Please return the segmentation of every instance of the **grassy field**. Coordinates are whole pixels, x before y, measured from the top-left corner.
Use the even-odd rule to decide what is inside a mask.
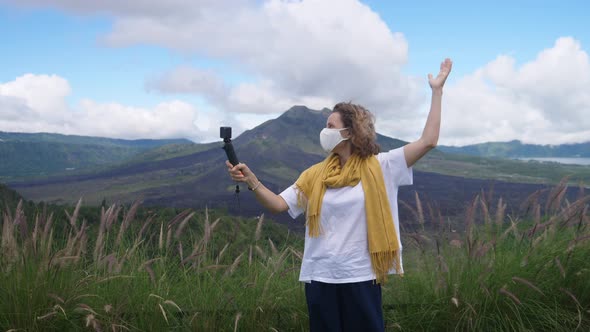
[[[62,219],[39,207],[29,212],[21,206],[3,210],[0,262],[0,331],[56,331],[79,330],[114,331],[306,331],[308,323],[303,286],[298,280],[304,239],[263,217],[247,219],[226,216],[214,211],[143,211],[138,203],[128,206],[113,205],[105,207],[92,220],[80,204],[67,209]],[[449,331],[462,330],[495,331],[586,331],[590,329],[590,238],[588,206],[590,196],[582,196],[575,202],[565,201],[562,187],[551,191],[547,205],[541,206],[533,195],[524,204],[529,212],[523,216],[506,215],[502,202],[489,202],[483,197],[476,197],[466,212],[460,232],[443,220],[431,225],[426,224],[422,204],[418,199],[414,212],[417,228],[403,233],[405,276],[391,278],[384,287],[383,302],[387,331]]]
[[[582,165],[571,165],[555,163],[544,163],[536,161],[527,161],[499,158],[488,158],[468,155],[454,154],[429,154],[427,157],[419,161],[416,165],[416,169],[423,171],[440,173],[441,174],[480,179],[490,179],[509,182],[549,184],[558,184],[564,177],[568,177],[568,182],[573,185],[585,184],[587,186],[590,182],[590,167]]]

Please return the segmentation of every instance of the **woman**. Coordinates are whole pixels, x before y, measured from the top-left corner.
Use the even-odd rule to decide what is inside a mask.
[[[304,282],[311,331],[384,331],[381,294],[381,284],[387,280],[388,274],[402,273],[401,249],[397,203],[397,193],[399,186],[412,184],[412,166],[437,144],[440,128],[442,89],[452,67],[451,59],[445,59],[441,64],[439,74],[435,77],[428,75],[432,91],[431,108],[422,135],[418,140],[388,152],[380,153],[376,140],[373,115],[362,106],[349,103],[338,103],[328,118],[326,127],[320,132],[320,144],[330,154],[326,159],[304,171],[294,185],[277,195],[265,187],[243,162],[235,166],[225,162],[233,180],[247,183],[260,203],[274,213],[286,211],[294,218],[306,212],[306,232],[304,253],[299,280]]]

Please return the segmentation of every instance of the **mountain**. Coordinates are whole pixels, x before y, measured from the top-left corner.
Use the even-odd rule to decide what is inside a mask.
[[[71,203],[82,197],[86,204],[98,204],[105,198],[108,202],[119,201],[130,201],[141,198],[146,205],[203,207],[208,206],[223,207],[233,211],[239,210],[249,214],[258,214],[263,211],[243,184],[239,204],[234,195],[235,185],[229,178],[224,163],[226,158],[221,142],[199,146],[197,150],[187,154],[187,150],[196,149],[192,146],[185,146],[172,152],[168,158],[163,146],[158,153],[152,150],[145,154],[153,153],[153,159],[138,155],[134,160],[121,165],[100,171],[56,176],[43,179],[12,181],[8,184],[28,199],[57,203]],[[276,119],[268,121],[236,137],[233,142],[238,158],[250,166],[265,185],[278,193],[294,182],[299,173],[314,163],[321,161],[325,155],[318,143],[319,132],[324,128],[329,110],[315,111],[302,106],[295,106]],[[406,142],[379,135],[377,139],[385,150],[401,146]]]
[[[91,202],[97,202],[108,196],[120,199],[142,196],[148,201],[169,204],[182,204],[186,199],[185,194],[193,191],[200,195],[219,195],[219,184],[224,183],[222,194],[233,191],[224,164],[226,157],[222,149],[223,142],[198,146],[184,146],[168,154],[162,146],[159,151],[151,150],[122,165],[97,172],[79,173],[34,180],[10,181],[10,185],[34,200],[45,200],[57,202],[68,202],[81,195]],[[314,111],[302,106],[295,106],[276,119],[268,121],[251,130],[245,132],[232,141],[239,159],[253,168],[266,185],[280,189],[291,183],[298,174],[312,164],[322,160],[325,156],[318,143],[318,134],[324,128],[329,111]],[[379,135],[378,140],[387,149],[402,146],[405,142]]]
[[[61,204],[76,202],[81,196],[86,204],[99,204],[104,199],[109,203],[114,201],[127,202],[140,199],[147,205],[201,208],[206,206],[220,208],[246,215],[255,215],[265,212],[244,184],[238,197],[234,194],[235,184],[230,180],[224,163],[226,159],[221,140],[217,143],[158,148],[145,153],[124,164],[97,171],[51,177],[43,179],[12,181],[7,184],[28,199]],[[466,203],[483,190],[493,187],[496,194],[505,198],[516,209],[526,196],[538,189],[546,187],[548,182],[557,182],[565,175],[573,175],[569,180],[590,182],[590,168],[554,168],[554,166],[530,165],[525,162],[494,160],[474,156],[456,155],[433,150],[414,167],[414,186],[400,188],[400,200],[407,202],[414,202],[414,191],[420,192],[427,201],[437,205],[445,216],[463,212]],[[268,188],[277,194],[294,182],[302,171],[326,157],[319,144],[319,133],[324,126],[330,110],[311,110],[303,106],[295,106],[281,115],[239,135],[233,141],[238,159],[248,165]],[[384,151],[403,146],[406,142],[378,134],[378,141]],[[537,184],[510,183],[502,180],[537,182]],[[276,218],[289,219],[284,214]]]
[[[102,166],[112,165],[129,159],[145,151],[167,145],[185,145],[194,143],[184,139],[162,140],[149,140],[145,139],[135,140],[112,139],[104,138],[41,133],[35,134],[0,132],[0,180],[4,180],[27,177],[40,177],[87,169]]]
[[[1,183],[0,184],[0,211],[5,211],[6,207],[9,210],[15,207],[18,203],[23,197],[19,193],[12,189]]]
[[[590,142],[574,144],[550,145],[544,145],[524,144],[520,141],[514,140],[507,142],[491,142],[464,146],[460,147],[450,146],[438,146],[439,150],[450,153],[457,153],[477,156],[490,157],[515,158],[531,157],[532,158],[557,157],[581,157],[590,158]]]

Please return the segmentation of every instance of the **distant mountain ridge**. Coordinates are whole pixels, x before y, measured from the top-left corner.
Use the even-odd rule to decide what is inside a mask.
[[[166,145],[193,144],[191,141],[182,139],[172,139],[158,140],[148,139],[130,140],[43,133],[22,133],[0,132],[0,180],[28,177],[45,176],[83,169],[89,169],[100,166],[112,165],[129,159],[145,151]]]
[[[82,197],[85,204],[100,204],[104,199],[108,202],[129,202],[140,199],[147,205],[202,208],[206,206],[223,208],[246,215],[260,214],[265,211],[255,200],[254,196],[241,185],[242,193],[238,202],[234,192],[236,186],[229,177],[224,163],[227,157],[221,148],[224,143],[220,142],[205,144],[165,145],[139,154],[123,163],[96,171],[8,182],[9,186],[30,200],[61,204],[75,202]],[[463,210],[465,203],[493,183],[495,192],[507,200],[520,203],[528,194],[550,182],[557,183],[566,173],[574,172],[569,181],[590,183],[590,168],[568,167],[532,164],[516,161],[450,154],[434,149],[414,166],[414,186],[401,188],[399,199],[409,202],[414,201],[413,190],[426,194],[428,199],[439,202],[443,215],[452,215]],[[304,106],[294,106],[275,119],[270,120],[234,138],[233,142],[239,160],[253,169],[263,184],[277,194],[293,183],[301,172],[311,165],[324,159],[326,155],[319,145],[319,133],[325,126],[330,110],[312,110]],[[377,135],[382,152],[403,146],[406,142],[385,136]],[[536,184],[508,183],[500,180],[515,182],[536,182]]]
[[[523,157],[538,158],[554,157],[571,158],[579,157],[590,158],[590,142],[573,144],[549,145],[545,145],[525,144],[518,140],[514,140],[507,142],[491,142],[469,145],[460,147],[450,146],[438,146],[438,149],[444,152],[451,153],[466,154],[476,156],[510,158],[519,158]]]
[[[0,139],[4,142],[16,141],[25,142],[47,142],[71,144],[90,145],[117,146],[125,146],[143,148],[152,148],[167,144],[180,144],[193,143],[189,140],[185,139],[121,139],[92,136],[70,135],[51,133],[46,133],[42,132],[38,133],[30,133],[8,132],[0,131]]]
[[[11,181],[7,183],[28,199],[57,203],[69,203],[83,197],[88,204],[100,203],[105,197],[109,201],[130,201],[140,198],[147,204],[170,206],[216,206],[227,204],[229,208],[235,208],[234,193],[235,186],[228,176],[224,163],[226,157],[220,142],[194,146],[192,145],[180,146],[167,156],[166,146],[158,148],[160,153],[151,153],[155,150],[148,150],[145,154],[153,156],[151,160],[141,157],[134,161],[99,171],[49,177],[44,179]],[[234,138],[233,143],[239,160],[249,165],[265,185],[276,192],[280,192],[294,181],[299,173],[311,165],[324,159],[326,155],[319,145],[319,132],[324,128],[329,114],[329,110],[315,111],[303,106],[294,106],[276,119],[270,120]],[[378,140],[384,150],[402,146],[405,142],[384,136],[378,134]],[[260,211],[260,207],[250,199],[253,197],[246,192],[242,197],[242,211]]]
[[[211,149],[217,143],[197,144],[185,139],[140,139],[132,140],[46,133],[16,133],[0,131],[0,181],[11,181],[24,178],[41,177],[72,173],[99,168],[108,168],[120,164],[133,164],[168,159],[192,154]],[[317,141],[317,133],[325,124],[325,118],[331,110],[312,111],[323,117],[320,121],[315,121],[313,125],[309,125],[309,109],[304,106],[294,106],[279,117],[262,124],[254,131],[250,130],[243,133],[237,141],[238,146],[240,141],[258,140],[262,147],[271,144],[296,145],[302,152],[314,155],[324,155]],[[590,143],[554,145],[542,145],[526,144],[516,140],[507,142],[490,142],[459,147],[451,146],[439,146],[430,155],[441,152],[471,156],[497,158],[590,157]],[[392,139],[378,134],[379,142]],[[399,147],[406,142],[393,139]],[[298,122],[304,122],[305,126],[293,126]],[[282,136],[283,142],[278,141]]]

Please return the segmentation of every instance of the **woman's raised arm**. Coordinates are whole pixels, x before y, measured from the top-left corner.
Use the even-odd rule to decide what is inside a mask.
[[[452,61],[447,58],[441,64],[439,74],[435,77],[431,74],[428,75],[429,81],[432,91],[431,106],[423,132],[421,137],[417,140],[404,146],[404,153],[407,164],[409,168],[413,165],[429,151],[437,145],[440,131],[441,117],[441,104],[444,84],[452,68]]]

